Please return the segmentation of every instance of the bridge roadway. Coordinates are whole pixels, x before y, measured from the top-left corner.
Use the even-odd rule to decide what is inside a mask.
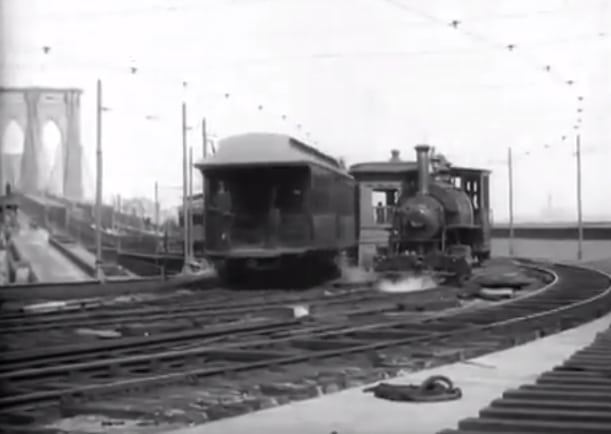
[[[21,257],[29,262],[33,272],[39,282],[57,283],[88,280],[91,276],[56,247],[49,242],[49,233],[43,229],[30,227],[29,222],[25,217],[20,216],[20,231],[13,235],[12,239]],[[95,268],[95,257],[81,246],[76,244],[71,244],[64,246],[85,262],[90,262]]]

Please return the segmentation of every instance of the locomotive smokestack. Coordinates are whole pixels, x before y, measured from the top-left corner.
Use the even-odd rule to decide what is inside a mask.
[[[418,177],[418,193],[422,195],[426,195],[429,191],[429,170],[430,162],[429,153],[430,147],[427,145],[419,145],[415,147],[417,155]]]

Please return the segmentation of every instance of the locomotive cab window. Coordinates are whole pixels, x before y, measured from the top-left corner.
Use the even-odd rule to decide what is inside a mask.
[[[400,193],[398,189],[374,189],[372,192],[372,203],[374,215],[374,220],[376,224],[388,224],[392,221],[394,209],[399,199]]]

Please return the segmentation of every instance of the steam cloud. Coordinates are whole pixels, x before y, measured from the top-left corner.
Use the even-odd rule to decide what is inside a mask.
[[[416,291],[429,289],[439,286],[431,276],[425,275],[420,276],[410,276],[395,282],[388,280],[382,280],[378,285],[378,290],[382,292],[391,293],[403,293]]]

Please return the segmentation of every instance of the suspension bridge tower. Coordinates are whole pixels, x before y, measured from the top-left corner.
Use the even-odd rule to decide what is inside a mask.
[[[56,125],[61,135],[58,152],[62,167],[61,182],[62,195],[67,198],[78,200],[83,199],[83,151],[81,139],[80,110],[82,89],[62,88],[25,87],[23,88],[0,88],[0,137],[4,138],[5,132],[11,123],[16,123],[23,133],[23,146],[19,158],[13,158],[13,167],[8,167],[9,159],[3,148],[0,148],[0,185],[4,185],[8,182],[16,182],[17,189],[25,193],[38,193],[46,189],[48,174],[43,173],[43,126],[50,121]]]

